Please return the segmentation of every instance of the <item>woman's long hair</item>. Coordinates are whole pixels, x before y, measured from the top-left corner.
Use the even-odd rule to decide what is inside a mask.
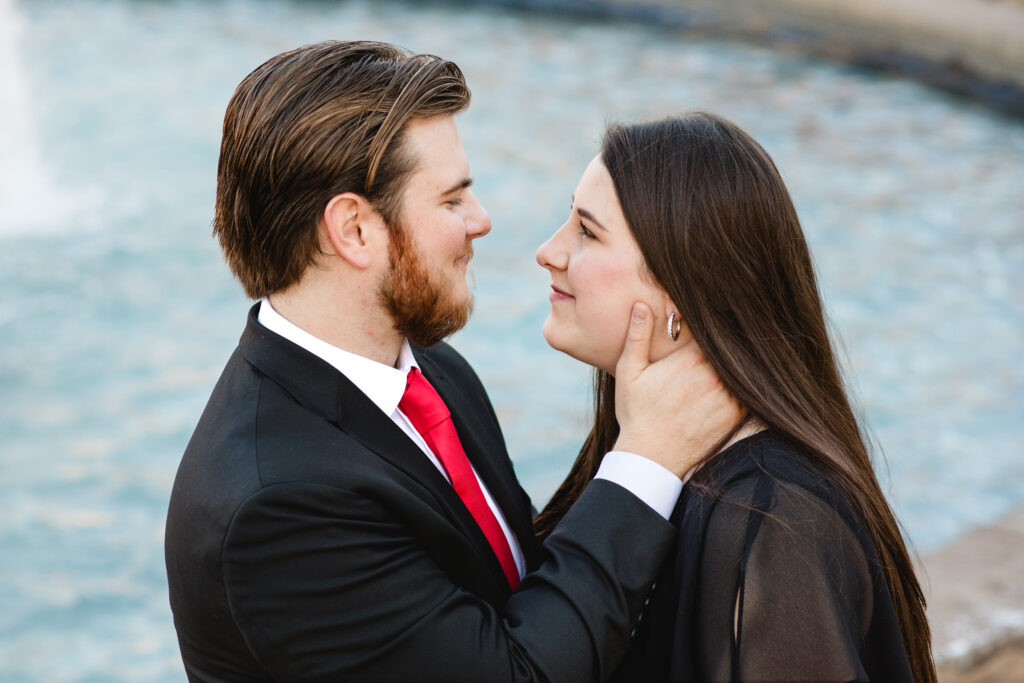
[[[815,459],[865,523],[886,576],[914,677],[921,683],[936,681],[923,595],[899,527],[874,474],[869,454],[843,385],[828,334],[811,257],[793,204],[775,165],[757,142],[729,121],[707,113],[693,113],[682,117],[611,127],[605,136],[600,155],[612,178],[625,217],[650,273],[665,289],[722,382],[753,418],[800,446]],[[539,536],[546,537],[581,493],[618,436],[612,375],[597,370],[595,382],[595,422],[570,473],[534,523]]]

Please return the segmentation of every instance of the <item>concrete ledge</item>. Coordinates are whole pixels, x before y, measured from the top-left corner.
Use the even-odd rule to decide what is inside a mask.
[[[757,21],[802,28],[864,50],[898,52],[974,73],[985,79],[1003,81],[1024,87],[1024,5],[1014,2],[986,0],[805,0],[685,0],[674,2],[663,0],[659,4],[667,6],[702,5],[705,10],[717,9],[732,20],[742,24]]]
[[[946,674],[943,680],[989,680],[971,676],[995,667],[1000,676],[990,680],[1024,680],[1024,541],[1024,507],[1020,507],[993,524],[971,530],[944,547],[925,556],[921,574],[929,604],[928,613],[933,635],[933,648],[936,660]]]
[[[954,663],[938,667],[939,683],[1007,683],[1015,681],[1024,681],[1024,640],[1005,644],[996,650],[992,654],[971,667],[963,667]]]

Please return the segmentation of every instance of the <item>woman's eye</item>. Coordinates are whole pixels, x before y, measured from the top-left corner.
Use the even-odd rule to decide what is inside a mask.
[[[461,197],[454,197],[456,198],[450,199],[445,202],[447,206],[453,207],[461,205],[463,201]]]
[[[594,235],[581,221],[579,231],[579,235],[585,238],[590,239],[595,239]]]

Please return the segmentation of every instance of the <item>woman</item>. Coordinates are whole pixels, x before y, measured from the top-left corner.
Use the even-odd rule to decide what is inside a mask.
[[[535,523],[543,538],[576,499],[617,437],[613,370],[623,343],[625,312],[636,299],[651,305],[663,331],[650,350],[659,359],[690,339],[695,340],[728,389],[747,410],[747,419],[693,471],[672,518],[680,530],[677,552],[656,583],[626,659],[614,676],[615,680],[872,681],[936,681],[924,600],[896,520],[875,478],[865,443],[845,393],[826,328],[811,258],[793,206],[777,170],[763,149],[735,125],[710,114],[696,113],[683,117],[611,128],[576,189],[569,220],[538,250],[537,260],[552,275],[551,311],[543,330],[549,345],[596,367],[595,423],[570,473]]]

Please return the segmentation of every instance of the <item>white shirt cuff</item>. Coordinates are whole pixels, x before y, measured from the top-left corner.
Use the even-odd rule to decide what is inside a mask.
[[[605,479],[621,486],[632,493],[667,520],[675,507],[683,487],[683,481],[673,473],[651,460],[630,452],[620,451],[610,451],[604,457],[595,478]]]

